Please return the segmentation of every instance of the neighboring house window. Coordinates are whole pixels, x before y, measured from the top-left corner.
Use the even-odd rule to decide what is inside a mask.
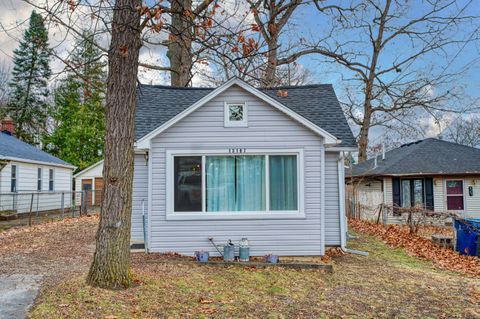
[[[37,175],[37,191],[41,191],[42,189],[42,168],[38,168]]]
[[[247,118],[247,107],[246,103],[225,103],[224,116],[224,125],[227,127],[248,127]]]
[[[432,177],[402,179],[398,177],[392,177],[392,194],[393,204],[397,207],[409,208],[420,205],[429,210],[434,210],[434,185]],[[394,214],[397,215],[401,213],[399,211],[394,209]]]
[[[11,192],[17,192],[17,165],[11,165]]]
[[[53,191],[54,189],[54,169],[49,169],[49,191]]]
[[[425,204],[424,183],[424,179],[401,179],[401,206],[405,208],[413,207],[418,206],[424,206]]]
[[[206,212],[210,213],[227,212],[265,212],[272,211],[295,212],[299,210],[299,165],[298,154],[272,154],[234,155],[221,154],[217,155],[187,156],[173,156],[173,212]]]
[[[447,180],[446,185],[447,206],[447,210],[464,210],[464,206],[463,185],[463,181],[461,180]]]

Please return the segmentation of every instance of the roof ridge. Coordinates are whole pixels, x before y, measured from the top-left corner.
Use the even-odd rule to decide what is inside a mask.
[[[424,140],[432,140],[440,142],[442,142],[454,145],[460,146],[464,148],[472,149],[478,151],[480,151],[480,149],[475,147],[470,146],[462,144],[452,141],[444,140],[439,138],[435,138],[431,137]]]
[[[407,146],[408,149],[404,149],[404,152],[400,152],[404,154],[401,154],[398,159],[393,161],[386,166],[385,168],[389,168],[393,165],[395,165],[400,162],[404,160],[406,157],[410,156],[411,153],[416,151],[422,142],[418,142],[411,145]],[[394,150],[398,149],[402,149],[400,148],[402,147],[394,149]]]
[[[325,83],[326,84],[322,84],[318,83],[320,84],[316,84],[296,85],[285,85],[270,87],[257,87],[255,88],[261,90],[278,89],[291,89],[308,88],[312,88],[329,87],[333,87],[333,84]]]
[[[264,90],[287,89],[303,89],[327,87],[333,87],[333,84],[326,83],[324,84],[317,84],[295,85],[288,85],[268,87],[255,87],[256,89],[260,90]],[[139,87],[146,87],[159,88],[175,90],[214,90],[218,87],[183,87],[173,86],[158,84],[149,84],[139,83]]]
[[[217,88],[213,87],[182,87],[165,85],[155,84],[156,85],[151,84],[147,84],[141,83],[139,85],[140,88],[143,87],[161,88],[165,89],[178,90],[214,90]]]
[[[384,163],[387,165],[383,166],[382,165],[382,170],[385,170],[393,165],[395,165],[409,155],[415,150],[420,143],[416,143],[412,142],[412,144],[407,143],[402,146],[395,148],[390,150],[385,153],[385,162],[379,161],[379,163]],[[404,152],[401,152],[401,156],[397,160],[387,161],[388,157],[388,153],[389,153],[401,150],[402,148]],[[372,163],[378,155],[374,156],[376,157],[371,158],[364,162],[365,163]],[[379,166],[377,163],[377,169]],[[372,168],[372,170],[376,169],[376,168]],[[407,150],[408,147],[408,152]]]

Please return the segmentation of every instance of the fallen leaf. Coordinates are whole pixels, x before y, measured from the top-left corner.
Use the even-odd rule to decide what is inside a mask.
[[[202,297],[199,299],[199,303],[204,304],[209,304],[214,302],[214,300],[212,299],[206,299]]]

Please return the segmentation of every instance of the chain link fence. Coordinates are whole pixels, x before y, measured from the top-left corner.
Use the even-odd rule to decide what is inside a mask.
[[[45,192],[28,192],[0,193],[0,230],[14,226],[31,225],[54,219],[60,219],[76,217],[86,214],[94,214],[100,212],[102,190],[83,190],[85,191]]]

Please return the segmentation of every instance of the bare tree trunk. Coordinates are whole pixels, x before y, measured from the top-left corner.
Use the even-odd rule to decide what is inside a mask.
[[[363,120],[358,137],[359,154],[358,155],[358,162],[361,163],[367,160],[367,153],[368,141],[371,118],[371,114],[369,113],[365,113],[363,119]]]
[[[387,17],[391,4],[391,0],[386,0],[385,6],[382,12],[382,14],[379,20],[378,34],[375,40],[372,39],[372,45],[373,49],[372,60],[368,70],[368,76],[366,80],[364,107],[364,115],[358,139],[359,149],[359,158],[358,156],[359,163],[366,161],[367,157],[368,138],[373,112],[372,107],[373,93],[373,89],[377,68],[378,59],[381,51],[381,46],[383,39],[384,29],[387,22]]]
[[[172,20],[172,27],[171,33],[173,37],[169,45],[167,56],[170,60],[171,76],[171,86],[184,87],[188,86],[191,80],[191,71],[193,64],[192,48],[193,30],[192,31],[193,25],[192,0],[171,0]]]
[[[275,86],[277,64],[278,54],[278,34],[272,34],[267,44],[268,48],[267,66],[266,67],[264,79],[264,85],[268,87],[269,86]]]
[[[112,36],[109,51],[109,69],[107,81],[106,112],[106,130],[104,156],[104,183],[100,221],[96,237],[96,249],[87,279],[90,285],[106,288],[118,288],[127,287],[130,283],[130,236],[132,200],[134,124],[136,87],[141,30],[140,25],[140,16],[141,0],[117,0],[114,9],[112,27]]]

